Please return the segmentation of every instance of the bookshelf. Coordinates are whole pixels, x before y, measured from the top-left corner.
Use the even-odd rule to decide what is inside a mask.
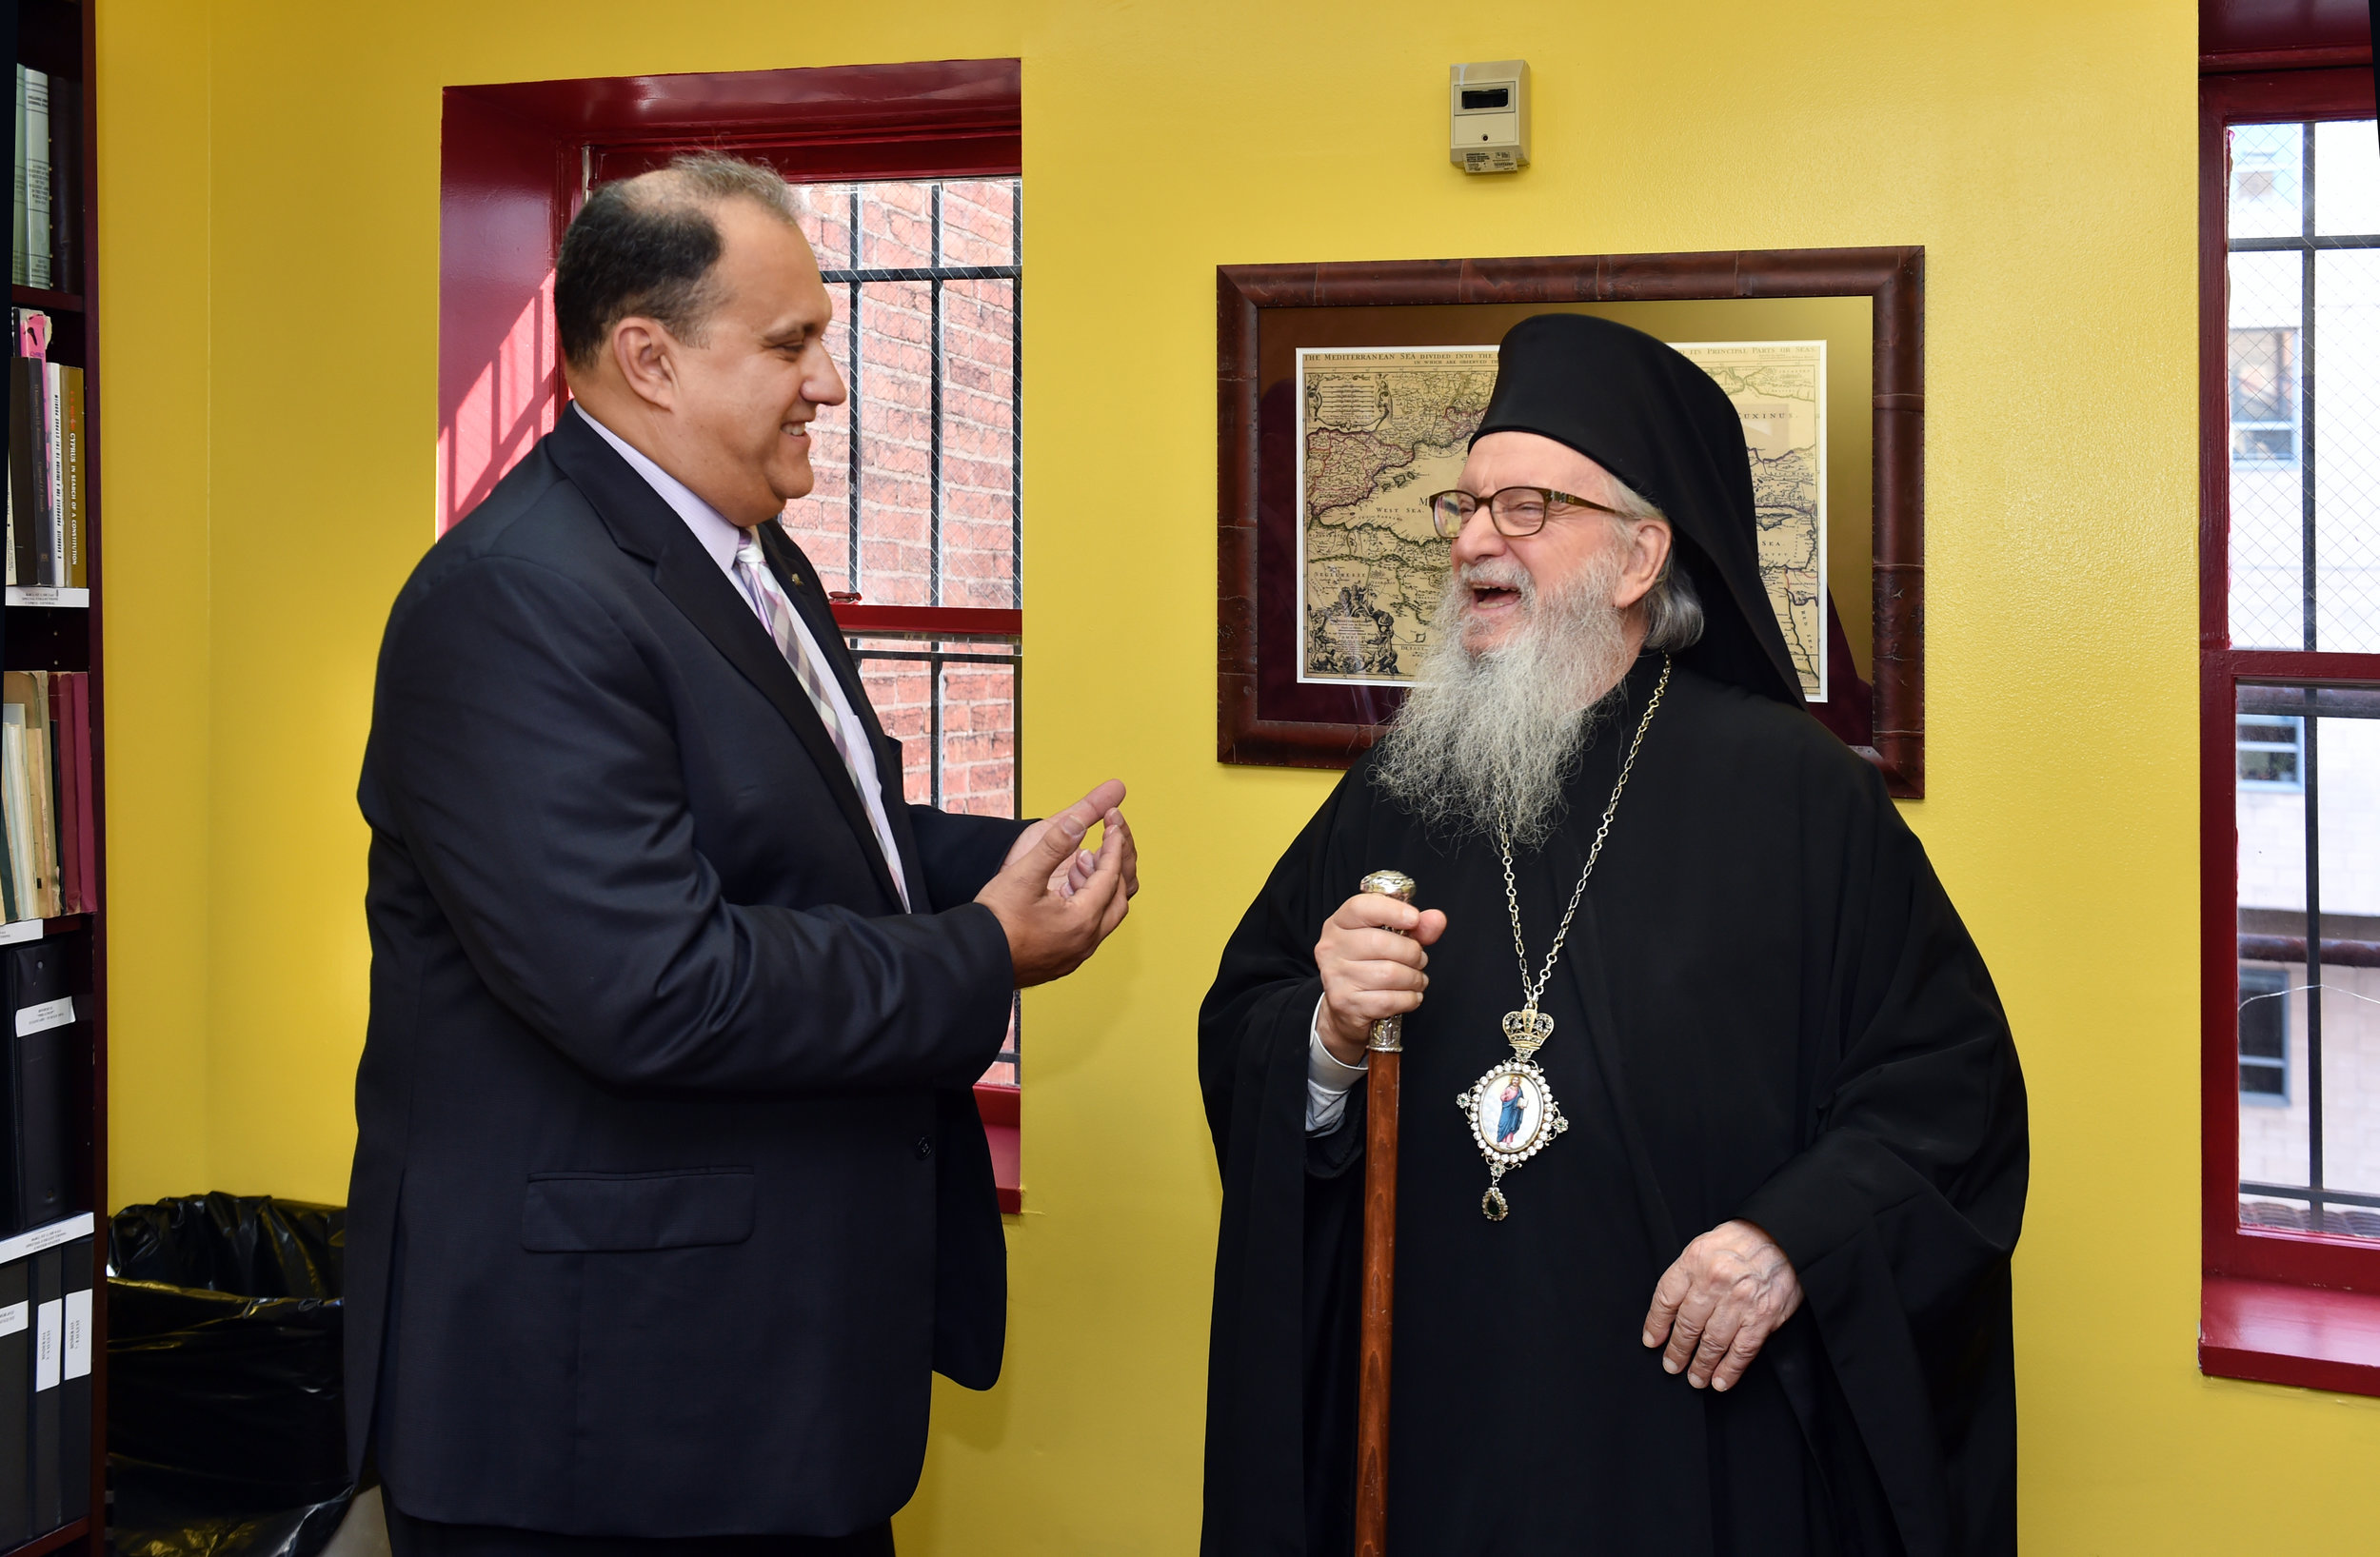
[[[50,286],[10,283],[11,323],[26,309],[48,316],[47,361],[82,370],[80,548],[85,559],[84,587],[32,581],[8,585],[0,609],[0,669],[10,672],[82,673],[88,706],[88,761],[84,766],[88,844],[83,910],[0,921],[0,948],[50,947],[72,1002],[73,1020],[64,1031],[68,1215],[29,1226],[0,1226],[0,1274],[36,1250],[89,1270],[67,1272],[67,1287],[89,1286],[88,1334],[65,1343],[69,1369],[78,1354],[87,1359],[88,1439],[77,1449],[70,1405],[57,1463],[58,1516],[45,1520],[33,1492],[21,1536],[0,1527],[0,1555],[21,1557],[56,1551],[106,1552],[106,920],[97,887],[105,869],[101,796],[102,596],[100,581],[99,379],[97,351],[94,37],[89,5],[61,0],[17,0],[16,65],[62,85],[68,110],[54,115],[50,134],[62,183],[53,194],[60,227]],[[89,1474],[80,1498],[71,1490],[85,1466]],[[17,355],[24,342],[12,327],[10,352]],[[22,155],[23,119],[10,139]],[[41,1430],[38,1406],[25,1438]]]

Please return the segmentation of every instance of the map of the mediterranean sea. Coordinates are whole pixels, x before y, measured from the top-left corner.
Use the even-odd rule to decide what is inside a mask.
[[[1299,350],[1297,386],[1301,414],[1298,487],[1301,496],[1303,558],[1298,610],[1305,630],[1299,680],[1396,685],[1412,681],[1445,580],[1448,547],[1434,535],[1424,499],[1454,484],[1493,387],[1497,350],[1479,347]],[[1825,700],[1825,342],[1678,343],[1676,349],[1705,368],[1729,395],[1742,419],[1758,518],[1760,571],[1807,697]]]
[[[1299,680],[1398,685],[1412,681],[1446,577],[1448,545],[1434,533],[1425,499],[1455,484],[1494,384],[1497,352],[1491,347],[1376,349],[1302,348],[1297,355],[1301,415],[1298,488],[1301,496],[1303,562],[1298,610],[1305,630]]]
[[[1749,456],[1758,526],[1758,566],[1806,699],[1826,701],[1826,496],[1825,341],[1675,344],[1675,348],[1705,369],[1730,396],[1741,419]]]

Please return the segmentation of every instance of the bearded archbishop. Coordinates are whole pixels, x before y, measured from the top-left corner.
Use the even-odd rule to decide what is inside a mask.
[[[1233,936],[1200,1015],[1200,1074],[1225,1191],[1212,1325],[1203,1553],[1343,1554],[1351,1543],[1361,1230],[1364,1037],[1373,1019],[1404,1016],[1388,1532],[1392,1552],[1442,1557],[1661,1552],[1666,1557],[2013,1553],[2015,1465],[2009,1271],[2028,1182],[2026,1100],[2012,1036],[1983,960],[1875,772],[1809,716],[1757,572],[1755,509],[1739,419],[1698,367],[1652,337],[1591,316],[1541,315],[1514,327],[1458,486],[1431,500],[1454,566],[1416,685],[1396,722],[1293,842]],[[1356,889],[1381,868],[1418,879],[1417,907]]]

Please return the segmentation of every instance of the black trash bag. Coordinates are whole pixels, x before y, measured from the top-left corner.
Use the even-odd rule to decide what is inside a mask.
[[[237,1197],[220,1192],[124,1209],[113,1217],[109,1229],[110,1268],[119,1278],[263,1297],[337,1298],[342,1295],[345,1208],[262,1196]]]
[[[347,1474],[342,1382],[344,1208],[217,1192],[126,1209],[110,1222],[109,1306],[109,1462],[114,1492],[115,1548],[124,1557],[314,1557],[334,1533],[357,1488]]]
[[[324,1550],[344,1521],[353,1498],[345,1494],[335,1500],[246,1519],[225,1516],[194,1516],[183,1522],[130,1528],[119,1522],[110,1548],[115,1557],[313,1557]]]

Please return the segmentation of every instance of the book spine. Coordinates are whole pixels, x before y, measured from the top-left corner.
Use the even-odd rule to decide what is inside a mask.
[[[34,834],[42,916],[46,917],[64,914],[59,867],[60,854],[57,814],[56,758],[53,730],[48,717],[48,672],[30,672],[35,680],[39,707],[29,710],[29,749],[32,759],[30,777],[34,809]]]
[[[26,917],[18,893],[12,804],[7,797],[7,753],[11,739],[6,728],[0,728],[0,915],[12,923]]]
[[[54,584],[53,571],[55,561],[53,516],[50,508],[50,380],[47,362],[35,360],[27,363],[30,430],[29,479],[26,485],[30,496],[33,523],[31,581],[38,586]]]
[[[38,581],[35,565],[35,537],[38,516],[33,498],[36,446],[33,435],[34,386],[39,377],[39,365],[19,356],[8,358],[10,412],[9,476],[10,484],[12,554],[15,581],[29,585]]]
[[[84,444],[85,412],[84,369],[72,366],[60,367],[63,437],[62,469],[66,585],[74,588],[88,588],[88,573],[84,494],[86,474]]]
[[[70,673],[74,714],[67,734],[75,753],[78,776],[77,818],[79,833],[78,855],[81,886],[80,912],[96,911],[100,905],[100,877],[96,860],[97,845],[96,814],[99,803],[92,755],[92,722],[90,701],[90,679],[87,672]]]
[[[30,801],[26,780],[26,733],[20,711],[10,705],[0,705],[0,807],[4,807],[11,866],[11,919],[30,919],[39,916],[31,869],[30,834],[27,823]]]
[[[28,280],[26,191],[27,172],[25,146],[27,70],[21,64],[16,68],[13,130],[12,284],[24,284]]]
[[[11,731],[16,728],[0,716],[0,912],[10,923],[26,917],[17,886],[14,802],[10,796],[9,754],[13,744]]]
[[[61,807],[61,730],[48,716],[49,688],[45,685],[44,741],[49,781],[47,796],[48,811],[46,839],[50,855],[48,873],[51,914],[62,916],[67,913],[64,884],[64,824]]]
[[[21,1158],[26,1177],[18,1232],[39,1227],[68,1215],[72,1209],[71,1177],[71,1054],[76,1045],[75,1029],[70,1020],[67,1024],[7,1036],[14,1052],[21,1096]]]
[[[26,284],[44,288],[51,287],[51,168],[50,154],[50,104],[48,73],[42,71],[26,69],[22,154],[26,164]]]
[[[63,365],[45,362],[44,380],[47,419],[47,489],[51,529],[50,570],[44,581],[54,587],[64,585],[68,580],[65,502],[65,424],[63,399],[65,384]]]
[[[10,798],[23,802],[17,834],[26,854],[19,880],[29,916],[48,917],[55,915],[55,838],[50,787],[46,685],[48,673],[42,671],[0,672],[0,707],[19,735],[18,756],[21,783]]]
[[[66,1246],[62,1262],[64,1292],[61,1358],[60,1514],[62,1523],[86,1517],[90,1511],[92,1434],[92,1385],[94,1239],[82,1239]]]
[[[5,567],[5,582],[13,587],[21,582],[17,570],[16,548],[15,482],[11,479],[7,482],[6,506],[7,523],[7,542],[5,554],[0,556],[0,567]],[[21,340],[26,310],[12,307],[10,312],[12,342]],[[15,463],[13,442],[13,411],[11,405],[9,436],[10,444],[7,458],[8,470],[12,473]],[[12,402],[14,392],[12,369],[10,391]]]
[[[29,1492],[31,1361],[30,1261],[27,1258],[0,1267],[0,1546],[22,1543],[32,1535]]]
[[[33,1320],[30,1483],[32,1527],[46,1532],[64,1523],[59,1494],[61,1412],[58,1389],[61,1381],[64,1293],[62,1251],[53,1248],[33,1255],[32,1311]]]
[[[30,778],[30,732],[19,718],[6,728],[10,741],[9,779],[11,815],[11,843],[15,853],[19,908],[27,919],[43,917],[37,850],[33,838]]]
[[[50,134],[52,173],[53,284],[58,289],[79,294],[86,290],[82,268],[83,163],[82,90],[80,82],[57,77],[50,82]]]
[[[74,913],[82,911],[83,880],[80,865],[81,791],[82,779],[78,762],[78,745],[71,737],[75,723],[75,673],[52,673],[49,690],[57,808],[61,913]]]

